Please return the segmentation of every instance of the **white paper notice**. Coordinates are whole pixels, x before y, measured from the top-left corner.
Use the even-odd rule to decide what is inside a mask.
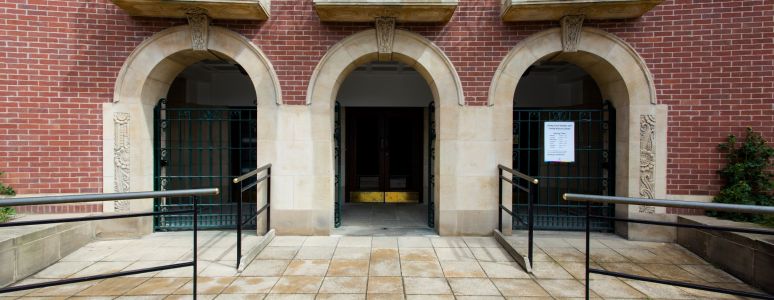
[[[575,162],[574,129],[574,122],[544,122],[544,162]]]

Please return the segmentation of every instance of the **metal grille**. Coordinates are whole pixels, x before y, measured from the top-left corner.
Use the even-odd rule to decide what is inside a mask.
[[[432,228],[434,227],[434,197],[433,193],[435,181],[434,169],[436,132],[435,129],[435,106],[434,102],[431,102],[428,107],[428,146],[428,222],[428,226]]]
[[[335,180],[334,184],[335,186],[334,220],[334,227],[336,228],[340,227],[342,222],[341,218],[341,207],[342,205],[344,192],[342,184],[341,173],[341,135],[340,104],[337,100],[335,104],[334,135],[334,151],[336,167]]]
[[[162,99],[155,109],[154,121],[155,129],[154,156],[155,161],[154,188],[161,191],[166,190],[217,187],[222,192],[218,195],[199,198],[199,228],[221,229],[226,228],[233,229],[236,224],[237,201],[240,201],[239,189],[230,182],[233,178],[256,168],[257,159],[256,142],[257,136],[256,119],[257,113],[255,108],[237,107],[167,107],[166,99]],[[165,215],[154,217],[154,228],[161,231],[170,230],[189,230],[193,225],[190,215]],[[190,206],[190,199],[182,198],[160,198],[154,200],[154,211],[162,212]],[[242,213],[243,219],[251,217],[256,211],[256,196],[254,191],[244,197]]]
[[[535,206],[535,230],[584,230],[585,222],[585,204],[565,201],[561,198],[563,193],[573,193],[603,195],[614,195],[615,110],[607,101],[601,109],[514,109],[513,138],[513,167],[540,180],[537,199]],[[544,162],[544,124],[548,121],[575,122],[575,161],[571,163]],[[528,195],[518,190],[513,191],[513,209],[518,218],[526,219]],[[614,216],[614,210],[612,205],[597,204],[592,206],[592,214],[606,216]],[[592,231],[613,231],[613,223],[605,220],[592,220]],[[515,220],[514,228],[522,229],[523,225]]]

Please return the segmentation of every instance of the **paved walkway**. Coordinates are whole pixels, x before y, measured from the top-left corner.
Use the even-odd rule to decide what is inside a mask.
[[[199,294],[201,299],[466,299],[563,299],[583,296],[583,236],[541,234],[537,242],[535,274],[525,274],[492,237],[442,237],[424,236],[402,237],[321,237],[278,236],[240,275],[234,269],[234,233],[202,232],[200,238]],[[736,288],[751,289],[731,276],[711,266],[682,248],[673,244],[632,242],[610,235],[595,235],[592,245],[592,256],[595,266],[616,271]],[[159,265],[191,258],[190,233],[157,233],[141,239],[93,242],[22,283],[27,283]],[[1,299],[177,299],[190,298],[190,267],[134,276],[82,283],[5,295]],[[592,290],[594,297],[609,299],[642,298],[680,299],[735,298],[712,293],[593,275]],[[513,243],[523,244],[521,237],[513,237]]]

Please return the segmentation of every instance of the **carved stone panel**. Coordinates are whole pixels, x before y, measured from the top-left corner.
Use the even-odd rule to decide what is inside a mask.
[[[113,117],[115,126],[114,165],[115,163],[115,192],[130,192],[130,141],[129,137],[128,124],[131,116],[127,113],[116,112]],[[121,212],[129,211],[129,201],[125,200],[119,200],[114,202],[114,211]]]
[[[643,198],[654,198],[655,190],[654,174],[655,164],[655,115],[640,115],[640,184],[639,195]],[[640,206],[639,211],[645,213],[655,213],[655,207],[649,206]]]
[[[375,21],[377,39],[378,57],[380,61],[388,61],[392,59],[393,45],[394,38],[395,32],[395,18],[389,17],[378,17]]]
[[[562,31],[562,44],[564,52],[577,52],[577,46],[580,42],[581,37],[582,33],[582,27],[585,16],[583,15],[569,15],[561,18],[560,22]]]
[[[194,8],[187,10],[187,17],[191,31],[192,45],[192,49],[195,51],[207,51],[209,22],[208,16],[206,14],[207,11],[205,9],[197,8]]]

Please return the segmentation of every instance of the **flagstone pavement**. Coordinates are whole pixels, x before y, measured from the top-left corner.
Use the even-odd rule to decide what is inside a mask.
[[[563,299],[584,297],[584,241],[582,235],[537,233],[533,275],[525,273],[492,237],[384,236],[305,237],[301,236],[278,236],[239,274],[235,268],[235,234],[230,232],[206,231],[199,234],[198,294],[200,299]],[[91,243],[20,283],[25,284],[154,266],[188,260],[192,257],[190,232],[153,233],[140,239],[118,240],[100,240]],[[609,270],[739,289],[754,290],[728,274],[713,267],[678,245],[663,243],[633,242],[612,235],[594,234],[591,245],[593,266]],[[190,299],[192,268],[170,270],[0,295],[0,299]],[[592,275],[591,296],[598,299],[732,299],[736,297],[670,286]],[[519,247],[525,245],[523,236],[514,236],[511,242]]]

